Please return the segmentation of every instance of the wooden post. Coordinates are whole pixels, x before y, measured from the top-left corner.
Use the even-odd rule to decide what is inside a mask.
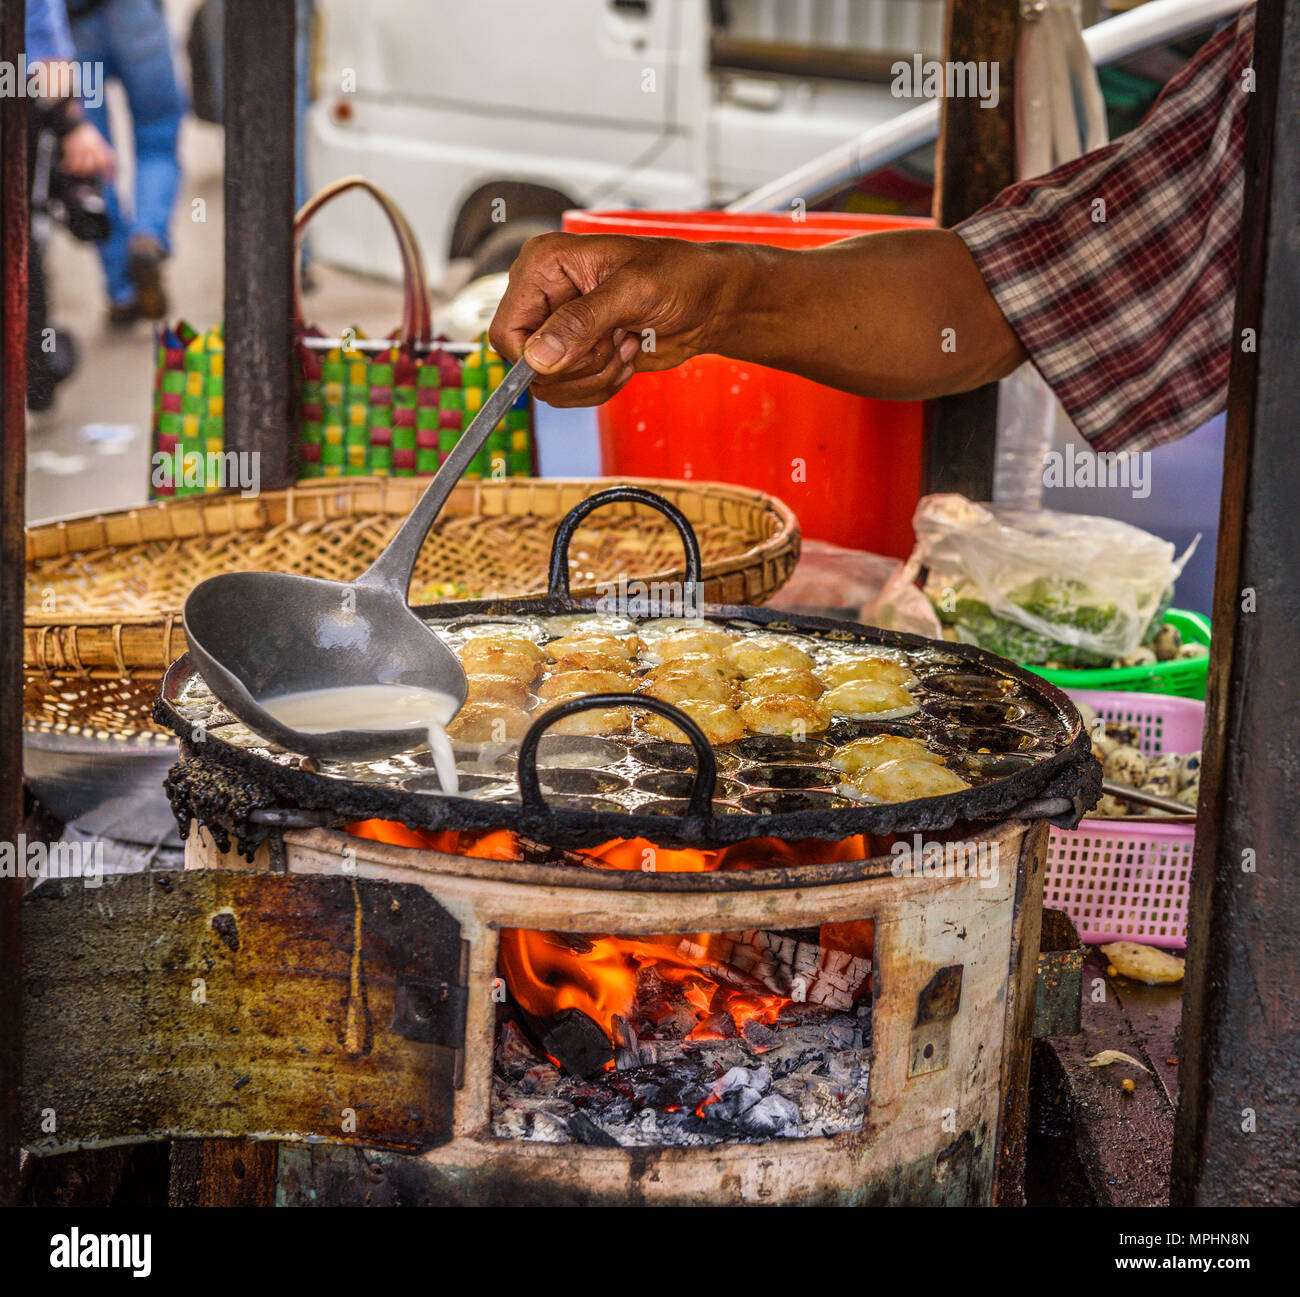
[[[23,633],[25,570],[25,439],[28,210],[27,179],[27,98],[11,93],[0,100],[0,300],[3,304],[3,324],[0,330],[0,415],[4,437],[0,450],[0,839],[16,845],[22,826]],[[17,1203],[20,1142],[21,1016],[21,904],[24,879],[16,876],[0,878],[0,1095],[0,1205],[9,1206]],[[0,0],[0,59],[15,68],[24,49],[25,0]]]
[[[293,423],[295,400],[292,310],[295,123],[294,98],[296,8],[292,0],[225,0],[223,95],[225,135],[225,420],[227,449],[260,455],[260,485],[264,490],[290,486],[295,476]]]
[[[223,111],[225,134],[225,418],[227,450],[259,455],[260,488],[277,489],[291,485],[295,477],[294,432],[296,373],[293,349],[293,323],[296,17],[292,0],[225,0],[223,47]],[[202,1205],[268,1205],[273,1200],[277,1144],[236,1140],[181,1142],[173,1147],[172,1201]]]
[[[933,213],[936,224],[948,228],[975,213],[1016,178],[1013,87],[1020,0],[948,0],[946,56],[948,60],[997,63],[999,95],[997,107],[985,108],[977,97],[942,100]],[[969,392],[938,398],[926,404],[922,485],[924,493],[956,491],[976,500],[990,500],[993,488],[998,387],[995,382]]]
[[[1296,647],[1300,609],[1295,563],[1300,550],[1300,463],[1295,444],[1295,416],[1300,407],[1300,272],[1293,251],[1300,220],[1300,143],[1293,128],[1300,111],[1300,8],[1283,0],[1259,0],[1253,65],[1257,80],[1247,143],[1245,197],[1227,424],[1202,789],[1193,873],[1172,1190],[1173,1205],[1294,1205],[1300,1198],[1300,873],[1293,858],[1300,822],[1300,695]]]

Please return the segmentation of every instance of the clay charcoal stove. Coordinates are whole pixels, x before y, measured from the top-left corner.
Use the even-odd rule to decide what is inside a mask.
[[[1077,711],[1051,684],[975,648],[750,607],[608,607],[567,597],[567,540],[595,496],[560,526],[546,598],[424,608],[430,627],[463,653],[479,698],[456,737],[460,792],[446,794],[421,747],[369,762],[308,761],[273,746],[225,713],[184,658],[169,670],[155,715],[183,738],[169,790],[194,865],[380,880],[421,890],[442,916],[440,954],[426,951],[415,983],[395,988],[391,1032],[429,1045],[427,1088],[438,1128],[421,1152],[392,1151],[389,1164],[422,1202],[673,1202],[728,1201],[983,1202],[1016,1200],[1046,821],[1074,824],[1100,785]],[[352,1157],[365,1136],[325,1133],[297,1187],[306,1196],[317,1174],[341,1200],[367,1177]],[[698,548],[679,518],[687,549],[686,604],[700,579]],[[622,487],[607,497],[644,499]]]

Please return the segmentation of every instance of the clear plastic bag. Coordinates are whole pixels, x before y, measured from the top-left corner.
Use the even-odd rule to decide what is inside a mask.
[[[956,629],[958,635],[1019,662],[1034,663],[1054,661],[1077,666],[1107,665],[1134,652],[1154,629],[1171,596],[1173,583],[1196,545],[1177,558],[1172,544],[1121,521],[1100,517],[977,503],[958,495],[932,495],[920,500],[913,520],[918,544],[904,571],[907,581],[924,575],[924,589],[940,620]]]
[[[803,540],[799,563],[790,579],[769,602],[769,606],[793,612],[845,619],[937,638],[942,628],[925,596],[911,581],[898,582],[903,566],[898,559],[844,548],[818,540]]]

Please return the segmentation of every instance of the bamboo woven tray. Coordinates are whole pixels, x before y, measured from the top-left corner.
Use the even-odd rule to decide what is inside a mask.
[[[28,529],[24,653],[29,673],[86,679],[157,678],[187,647],[179,616],[184,599],[196,582],[222,571],[275,570],[346,580],[360,573],[377,555],[418,498],[428,478],[332,478],[246,499],[233,494],[161,502],[138,509],[60,521]],[[411,601],[422,604],[421,586],[451,579],[463,584],[457,598],[514,597],[543,592],[552,534],[560,518],[580,501],[612,484],[608,480],[514,479],[460,483],[424,546],[415,574]],[[793,512],[779,500],[749,488],[723,484],[637,479],[681,509],[697,531],[704,559],[704,600],[720,604],[762,603],[784,583],[798,559],[799,535]],[[663,516],[640,505],[619,503],[597,510],[579,529],[570,548],[573,594],[592,597],[604,581],[678,581],[682,579],[681,541]]]

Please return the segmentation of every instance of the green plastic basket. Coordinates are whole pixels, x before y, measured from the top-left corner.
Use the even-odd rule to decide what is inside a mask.
[[[1051,669],[1030,665],[1025,668],[1063,688],[1167,694],[1200,699],[1205,699],[1208,671],[1208,656],[1178,659],[1135,667],[1087,669]],[[1210,621],[1200,613],[1170,608],[1163,621],[1178,629],[1184,643],[1193,642],[1209,646],[1211,630]]]

